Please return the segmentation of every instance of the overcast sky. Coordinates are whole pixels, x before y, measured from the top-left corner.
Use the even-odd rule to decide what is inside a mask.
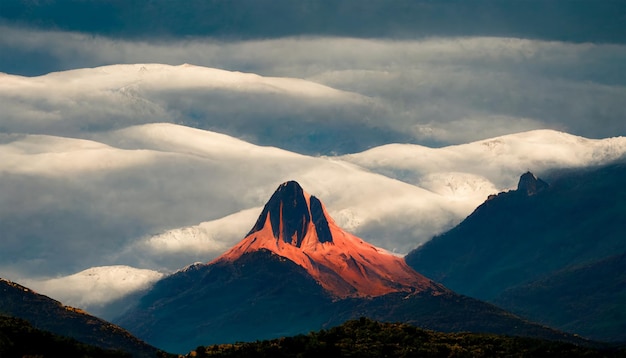
[[[508,162],[491,159],[493,164],[479,170],[450,159],[449,165],[391,160],[404,151],[394,146],[365,155],[349,155],[392,143],[442,147],[538,129],[550,129],[594,139],[626,136],[626,0],[431,1],[287,0],[184,1],[2,0],[0,4],[0,73],[0,140],[0,201],[0,231],[5,234],[0,251],[0,276],[35,278],[63,276],[94,266],[120,264],[167,272],[190,260],[209,260],[250,228],[258,209],[282,180],[304,180],[305,189],[322,199],[345,227],[386,248],[403,254],[464,217],[491,192],[512,188],[522,171],[588,163],[622,155],[624,148],[611,140],[592,150],[586,142],[544,134],[536,138],[556,140],[558,147],[528,153],[533,136],[523,145],[505,144]],[[187,141],[153,133],[149,124],[163,122],[206,130]],[[180,247],[180,232],[197,236]],[[117,64],[134,64],[138,66],[91,68]],[[207,155],[207,143],[214,143],[214,151]]]
[[[626,133],[625,115],[626,55],[626,1],[571,0],[562,2],[533,0],[525,1],[295,1],[277,0],[247,1],[187,1],[184,6],[172,1],[28,1],[8,0],[0,2],[0,71],[13,74],[37,75],[55,71],[122,63],[163,63],[177,65],[185,63],[270,76],[283,76],[306,79],[367,97],[371,101],[347,108],[341,107],[290,110],[261,108],[266,129],[243,119],[234,124],[224,120],[226,104],[210,100],[202,113],[182,113],[184,124],[220,131],[261,144],[277,145],[305,153],[347,153],[386,143],[407,142],[439,146],[532,129],[550,128],[597,139]],[[309,115],[318,128],[316,135],[273,134],[282,131],[273,124],[281,118],[298,116]],[[341,117],[342,126],[325,123],[320,118]],[[220,124],[208,123],[200,117],[220,118]],[[357,126],[362,138],[349,138]],[[249,117],[248,106],[243,106],[240,117]],[[276,138],[265,137],[259,132],[271,132]],[[339,140],[329,132],[340,133]]]

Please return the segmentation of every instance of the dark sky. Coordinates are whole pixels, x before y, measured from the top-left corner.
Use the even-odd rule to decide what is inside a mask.
[[[373,38],[417,39],[435,36],[491,36],[578,42],[609,43],[626,43],[626,0],[569,0],[565,1],[545,0],[478,0],[474,1],[446,0],[429,1],[419,0],[342,0],[254,0],[211,1],[197,0],[184,1],[134,0],[63,0],[32,1],[26,0],[2,0],[0,4],[0,24],[44,30],[57,30],[104,36],[116,39],[172,41],[193,37],[208,37],[224,39],[262,39],[292,36],[329,36]],[[64,64],[55,62],[44,53],[23,53],[13,49],[12,53],[3,53],[0,57],[0,71],[11,73],[30,75],[65,69]],[[21,61],[24,57],[37,58],[30,61]]]
[[[331,35],[357,37],[404,37],[476,35],[503,36],[558,40],[624,43],[626,32],[623,25],[626,20],[626,2],[622,0],[569,0],[565,1],[543,0],[439,0],[435,1],[413,0],[340,0],[233,0],[229,1],[209,0],[170,1],[148,0],[113,0],[107,1],[85,0],[43,1],[3,0],[0,6],[0,17],[7,22],[49,29],[57,29],[92,33],[116,37],[132,37],[229,36],[245,38],[261,38],[300,35]]]

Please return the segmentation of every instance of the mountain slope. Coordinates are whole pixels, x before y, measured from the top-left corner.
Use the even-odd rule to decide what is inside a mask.
[[[298,265],[267,250],[244,254],[235,263],[221,262],[210,265],[199,264],[191,266],[161,280],[141,299],[139,306],[119,318],[116,322],[143,339],[171,352],[183,353],[199,345],[222,342],[251,341],[307,332],[314,327],[323,327],[329,318],[327,308],[332,300],[329,294]]]
[[[479,207],[457,227],[435,238],[406,256],[407,263],[415,269],[460,293],[492,302],[511,302],[506,308],[544,322],[557,323],[556,328],[570,329],[577,327],[575,333],[594,332],[595,339],[626,339],[623,332],[624,317],[595,312],[595,324],[603,326],[601,335],[588,321],[587,329],[579,330],[583,324],[571,326],[571,322],[586,317],[596,294],[590,290],[590,283],[582,277],[593,274],[585,269],[570,271],[573,266],[587,265],[626,252],[626,227],[622,224],[626,210],[626,191],[623,184],[626,177],[626,163],[584,170],[567,171],[555,174],[548,187],[538,183],[532,184],[542,189],[535,192],[530,190],[528,181],[521,180],[518,189],[492,197]],[[518,292],[526,286],[555,274],[561,270],[570,270],[569,283],[568,291],[558,291],[558,281],[553,280],[542,281],[554,286],[524,294],[527,300],[536,301],[551,300],[541,296],[549,292],[555,295],[552,299],[561,300],[567,292],[576,292],[577,309],[541,304],[531,309],[519,300],[498,299],[505,291]],[[593,285],[597,290],[622,293],[605,297],[604,308],[619,307],[622,311],[626,310],[626,303],[620,301],[624,288],[616,287],[615,275],[622,275],[618,265],[612,265],[612,275],[597,275]],[[568,318],[557,320],[542,320],[538,318],[555,316],[554,308]]]
[[[115,321],[144,340],[168,351],[182,353],[200,345],[253,341],[306,333],[312,330],[332,327],[363,316],[390,322],[409,322],[420,327],[447,332],[473,331],[536,337],[580,343],[584,341],[526,321],[493,305],[448,291],[442,294],[426,291],[409,294],[398,292],[370,298],[355,297],[338,300],[318,283],[301,267],[289,260],[264,249],[242,255],[235,263],[223,261],[208,265],[198,264],[160,280],[137,306]]]
[[[497,305],[534,321],[569,332],[575,332],[590,339],[623,342],[626,328],[626,252],[593,262],[563,269],[534,281],[506,290],[492,301]]]
[[[413,322],[421,326],[446,331],[476,331],[566,339],[572,338],[555,331],[522,320],[492,305],[456,294],[410,269],[402,259],[346,233],[334,224],[319,200],[303,191],[297,183],[292,181],[281,185],[268,202],[249,234],[230,250],[208,264],[192,265],[157,282],[136,306],[116,321],[138,336],[169,351],[184,352],[200,344],[256,340],[296,334],[340,324],[346,320],[365,316],[383,320]]]
[[[5,357],[46,357],[44,356],[56,357],[130,357],[129,353],[118,351],[106,350],[85,344],[81,343],[74,339],[60,336],[44,331],[36,329],[25,320],[0,315],[0,356]]]
[[[60,335],[70,337],[84,343],[105,349],[123,350],[137,357],[155,357],[158,350],[141,341],[119,327],[72,307],[64,306],[60,303],[45,296],[40,295],[25,287],[7,280],[0,279],[0,314],[23,319],[27,321],[34,327]]]

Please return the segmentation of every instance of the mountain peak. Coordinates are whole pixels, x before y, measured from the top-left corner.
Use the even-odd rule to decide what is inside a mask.
[[[317,198],[306,193],[296,181],[287,181],[279,186],[265,206],[256,223],[247,236],[262,230],[266,225],[270,225],[274,238],[297,247],[301,247],[304,239],[309,231],[313,228],[316,232],[317,240],[321,243],[332,242],[332,236],[328,224],[328,219],[322,204]]]
[[[546,189],[549,185],[544,181],[538,178],[532,173],[528,171],[521,176],[518,184],[517,191],[527,194],[529,196],[536,194]]]
[[[445,289],[414,271],[405,263],[404,259],[372,245],[338,227],[329,215],[320,200],[304,191],[296,181],[289,181],[280,185],[266,204],[254,226],[243,240],[225,253],[210,263],[227,262],[235,262],[247,253],[266,250],[285,258],[304,268],[321,286],[334,296],[343,298],[352,297],[377,296],[393,292],[410,292],[430,290],[441,293]]]

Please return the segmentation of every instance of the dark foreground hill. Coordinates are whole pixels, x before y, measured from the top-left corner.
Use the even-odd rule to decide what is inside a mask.
[[[330,329],[297,336],[247,343],[226,344],[198,347],[186,357],[318,357],[322,356],[335,357],[518,357],[623,357],[626,352],[625,348],[594,348],[559,342],[528,338],[503,336],[488,334],[462,333],[442,333],[420,329],[408,324],[394,323],[381,323],[364,318],[359,318]]]
[[[626,250],[626,165],[622,162],[599,168],[566,171],[559,173],[548,180],[549,185],[528,173],[521,178],[518,189],[500,194],[487,200],[458,226],[435,238],[406,256],[407,263],[417,271],[457,292],[496,304],[505,309],[537,322],[596,340],[626,341],[626,289],[624,257]]]
[[[37,329],[50,332],[56,335],[73,338],[82,343],[108,350],[116,350],[126,352],[135,357],[154,357],[159,353],[157,349],[134,337],[127,331],[117,326],[96,317],[92,316],[81,310],[66,306],[46,296],[40,295],[25,287],[10,281],[0,279],[0,315],[23,319]],[[38,344],[34,340],[32,344]],[[55,356],[47,354],[46,356]]]
[[[0,316],[0,357],[91,357],[130,358],[132,354],[116,350],[106,350],[79,342],[74,339],[53,334],[49,332],[37,329],[24,320],[12,317]]]

